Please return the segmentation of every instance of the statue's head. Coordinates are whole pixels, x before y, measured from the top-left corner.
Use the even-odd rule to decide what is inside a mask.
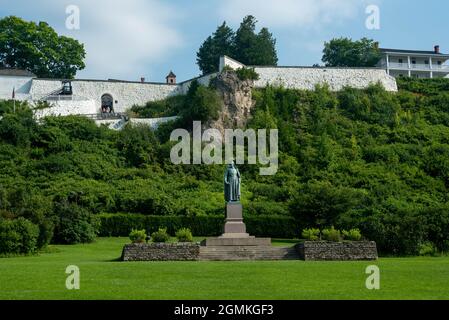
[[[235,162],[234,161],[230,161],[232,162],[228,164],[228,168],[234,168],[235,166]]]

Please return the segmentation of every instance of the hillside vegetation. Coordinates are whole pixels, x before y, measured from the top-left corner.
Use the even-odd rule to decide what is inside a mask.
[[[379,86],[373,86],[365,90],[347,88],[335,94],[320,86],[314,92],[270,87],[253,92],[256,103],[249,128],[279,128],[280,146],[280,168],[275,176],[260,176],[257,166],[241,165],[243,205],[246,217],[285,217],[290,219],[298,236],[303,228],[333,226],[346,229],[358,227],[366,238],[377,241],[379,249],[386,254],[417,254],[424,245],[444,252],[449,248],[449,80],[401,80],[399,93],[389,93]],[[14,228],[4,221],[23,217],[39,227],[39,237],[34,249],[44,246],[51,241],[59,243],[90,242],[98,232],[101,213],[121,213],[126,217],[138,213],[143,215],[197,217],[223,215],[222,177],[224,165],[172,165],[169,158],[171,143],[167,141],[172,129],[189,121],[203,110],[208,110],[208,102],[217,100],[211,89],[199,86],[186,96],[133,109],[138,113],[159,114],[163,105],[171,105],[174,111],[183,109],[180,121],[162,126],[156,133],[145,127],[126,127],[121,133],[98,127],[92,121],[81,117],[48,117],[39,126],[33,119],[30,109],[24,104],[19,105],[14,115],[11,102],[0,102],[0,227],[12,233]],[[160,109],[151,110],[154,104]]]

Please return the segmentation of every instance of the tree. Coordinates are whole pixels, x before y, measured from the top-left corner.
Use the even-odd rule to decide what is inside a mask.
[[[374,67],[379,61],[381,57],[380,51],[377,43],[370,39],[364,38],[357,41],[347,38],[338,38],[325,43],[322,60],[327,67]]]
[[[28,22],[20,18],[13,16],[9,16],[0,20],[0,66],[7,68],[14,68],[27,70],[34,73],[39,77],[56,78],[74,78],[78,70],[82,70],[85,66],[84,62],[85,54],[84,46],[74,39],[64,36],[60,36],[46,22]]]
[[[203,74],[218,72],[218,61],[220,56],[227,55],[247,65],[276,65],[278,61],[276,49],[276,41],[267,28],[262,28],[258,34],[255,32],[257,20],[252,16],[246,16],[243,20],[238,30],[235,32],[224,23],[218,27],[215,33],[207,38],[201,46],[197,54],[197,62]]]
[[[274,39],[272,33],[271,34],[267,28],[262,28],[258,35],[258,40],[255,51],[254,61],[250,64],[255,65],[277,65],[278,61],[277,53],[275,48],[276,44],[276,39]]]
[[[211,36],[210,35],[202,45],[197,53],[197,62],[201,70],[205,74],[210,73],[218,71],[218,61],[220,56],[224,55],[233,56],[234,52],[234,31],[223,22],[223,24],[217,28],[216,32]]]
[[[255,31],[257,21],[254,16],[249,15],[243,19],[243,21],[236,33],[235,40],[235,46],[236,50],[235,55],[236,59],[246,65],[277,65],[278,60],[275,46],[277,42],[267,28],[262,28],[258,35]]]

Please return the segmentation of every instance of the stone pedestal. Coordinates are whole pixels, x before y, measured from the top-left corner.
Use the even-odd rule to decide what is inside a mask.
[[[243,211],[241,203],[228,203],[226,206],[226,221],[223,234],[220,238],[246,238],[250,237],[248,233],[246,233],[246,227],[243,221]]]
[[[220,237],[214,238],[206,238],[201,244],[202,246],[215,247],[256,247],[260,246],[265,247],[271,246],[271,238],[258,238],[249,235],[246,231],[246,227],[243,221],[243,212],[241,203],[231,203],[226,204],[226,220],[223,233]]]

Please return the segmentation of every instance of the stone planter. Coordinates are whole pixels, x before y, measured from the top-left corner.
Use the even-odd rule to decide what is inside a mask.
[[[126,261],[195,261],[199,259],[200,244],[195,243],[132,243],[124,246],[122,254],[121,260]]]
[[[377,260],[378,256],[376,243],[372,241],[346,242],[309,241],[305,241],[304,243],[300,243],[295,246],[302,260],[311,261],[350,261]]]

